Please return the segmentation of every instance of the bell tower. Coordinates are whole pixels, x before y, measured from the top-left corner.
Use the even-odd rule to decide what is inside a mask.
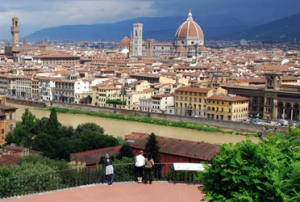
[[[133,28],[133,56],[142,56],[142,46],[143,40],[142,42],[143,38],[143,24],[141,23],[134,23]]]
[[[12,36],[12,47],[19,46],[19,32],[20,34],[19,19],[17,17],[13,17],[12,20],[11,32]]]

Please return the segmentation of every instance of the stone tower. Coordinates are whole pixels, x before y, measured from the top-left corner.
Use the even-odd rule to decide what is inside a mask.
[[[12,47],[19,46],[19,35],[20,31],[19,24],[19,19],[17,17],[13,17],[12,20],[11,32],[12,36]]]
[[[143,24],[141,23],[134,23],[133,28],[133,56],[142,56],[142,48],[143,32]]]

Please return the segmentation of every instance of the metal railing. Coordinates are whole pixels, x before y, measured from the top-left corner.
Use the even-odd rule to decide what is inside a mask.
[[[90,169],[86,168],[63,170],[55,172],[51,172],[20,176],[16,177],[8,177],[4,178],[0,176],[0,198],[9,198],[52,191],[88,185],[105,183],[105,169],[103,166],[99,166],[95,169]],[[174,182],[199,183],[195,178],[196,172],[185,172],[183,171],[175,173],[173,170],[173,164],[163,163],[165,164],[155,164],[152,171],[153,181],[170,181]],[[134,164],[114,164],[114,182],[130,182],[137,181],[137,178]]]

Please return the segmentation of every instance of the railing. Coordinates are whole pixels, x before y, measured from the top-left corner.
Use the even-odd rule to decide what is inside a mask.
[[[64,170],[56,172],[41,173],[32,175],[28,175],[16,177],[4,178],[0,176],[0,198],[9,198],[52,191],[76,187],[88,185],[95,184],[105,183],[105,168],[99,165],[97,169],[88,169],[88,168]],[[173,164],[156,164],[153,168],[153,181],[166,181],[179,182],[198,183],[195,179],[195,172],[186,172],[182,171],[175,174],[173,170]],[[137,180],[134,164],[113,164],[114,170],[114,182],[132,182]]]

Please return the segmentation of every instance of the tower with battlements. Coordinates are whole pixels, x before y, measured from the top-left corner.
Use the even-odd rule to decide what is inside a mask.
[[[19,45],[19,32],[20,34],[19,19],[17,17],[13,17],[12,20],[11,32],[12,36],[12,47],[20,46]]]

